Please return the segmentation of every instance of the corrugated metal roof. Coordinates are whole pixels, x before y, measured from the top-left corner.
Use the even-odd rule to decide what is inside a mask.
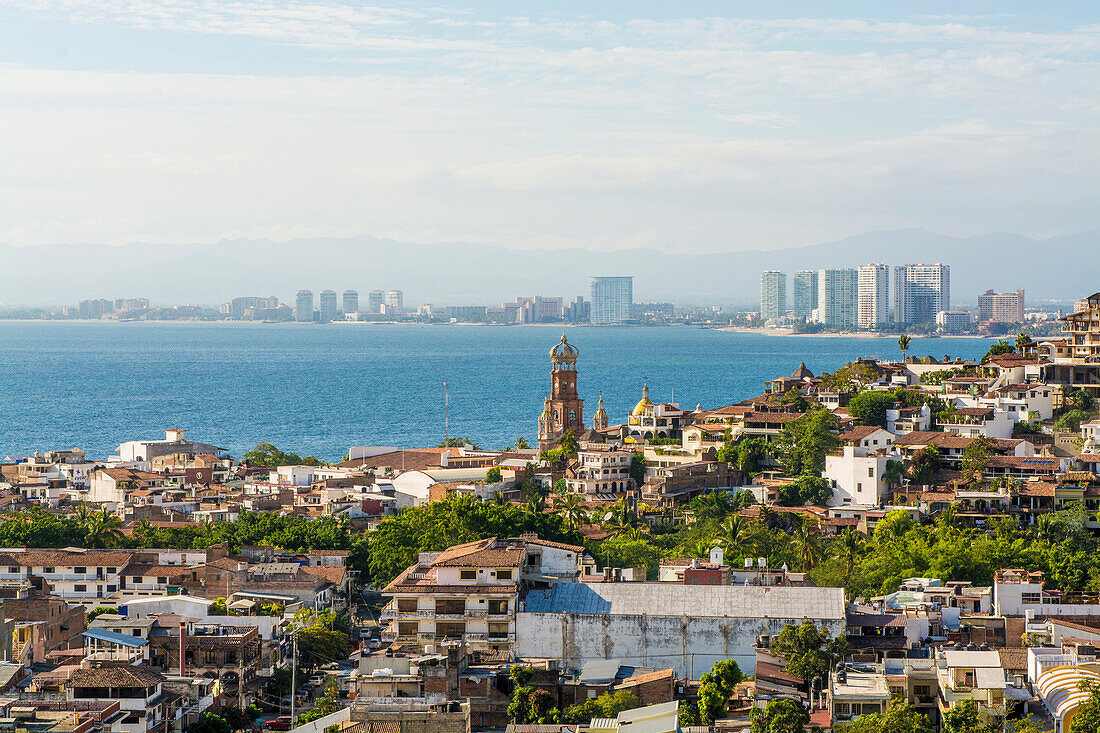
[[[845,620],[845,607],[842,588],[731,586],[697,586],[662,583],[560,583],[549,589],[529,592],[524,610],[528,612],[668,616],[699,616],[720,617]]]
[[[583,684],[608,684],[612,682],[616,679],[621,663],[621,659],[610,659],[604,660],[600,659],[598,660],[590,660],[584,664],[579,674],[579,681]]]
[[[132,648],[137,648],[148,644],[148,640],[143,638],[126,635],[119,633],[97,628],[93,628],[83,632],[83,636],[98,640]]]

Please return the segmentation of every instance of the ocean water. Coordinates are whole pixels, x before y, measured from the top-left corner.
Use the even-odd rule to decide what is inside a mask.
[[[162,438],[164,428],[185,428],[189,438],[222,446],[239,456],[262,440],[299,453],[337,461],[354,445],[421,447],[441,441],[444,434],[444,381],[449,382],[449,435],[470,437],[484,447],[505,447],[521,435],[534,445],[544,395],[549,387],[549,351],[559,340],[562,329],[544,326],[299,325],[208,323],[4,322],[0,324],[0,457],[47,449],[82,447],[90,458],[106,458],[125,440]],[[580,349],[578,384],[589,425],[601,389],[612,422],[621,422],[639,398],[645,376],[654,402],[679,401],[683,407],[716,407],[760,394],[765,380],[792,372],[802,360],[817,374],[863,355],[899,356],[894,338],[782,337],[691,328],[622,328],[568,327],[568,339]],[[989,340],[914,337],[909,354],[976,358],[986,352]]]

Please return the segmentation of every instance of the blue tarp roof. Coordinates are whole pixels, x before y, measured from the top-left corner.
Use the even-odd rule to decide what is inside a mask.
[[[115,632],[103,629],[94,628],[83,632],[83,636],[102,641],[116,644],[128,647],[135,648],[148,644],[148,640],[138,637],[130,636]]]

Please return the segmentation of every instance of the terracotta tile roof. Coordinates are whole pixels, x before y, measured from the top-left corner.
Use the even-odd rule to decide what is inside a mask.
[[[1027,649],[1022,647],[1014,647],[1010,648],[998,648],[997,650],[1001,667],[1007,670],[1020,670],[1022,671],[1027,669]]]
[[[666,566],[685,567],[690,566],[693,561],[691,558],[662,558],[659,562],[659,566]]]
[[[878,426],[868,426],[858,425],[841,434],[837,437],[843,442],[857,442],[866,438],[875,432],[883,429]]]
[[[1052,497],[1055,495],[1056,484],[1044,481],[1027,481],[1013,489],[1012,493],[1019,496]]]
[[[115,567],[120,569],[128,565],[132,559],[132,553],[128,552],[104,551],[72,552],[60,551],[30,550],[25,552],[11,553],[4,553],[0,556],[0,560],[10,566],[35,567]]]
[[[991,418],[994,412],[993,408],[981,407],[964,407],[960,408],[956,408],[953,412],[948,414],[949,418],[951,414],[964,416],[983,417]]]
[[[755,411],[745,415],[744,422],[747,424],[753,423],[776,424],[782,424],[802,418],[805,414],[801,412],[763,412]]]
[[[1039,363],[1039,357],[1036,355],[1005,354],[996,356],[990,358],[988,362],[1001,367],[1012,367],[1028,365],[1034,365]]]
[[[545,540],[538,538],[514,538],[530,544],[559,549],[576,553],[584,553],[585,547]]]
[[[300,569],[308,574],[321,579],[338,586],[342,584],[346,575],[346,568],[341,566],[337,567],[327,566],[304,566]]]
[[[654,682],[666,679],[670,680],[674,679],[674,671],[671,667],[666,669],[656,670],[651,672],[634,675],[626,678],[613,686],[619,688]]]
[[[128,576],[159,577],[175,577],[190,574],[191,568],[184,566],[152,565],[132,565],[128,566],[124,574]]]
[[[930,492],[922,492],[920,495],[920,501],[929,503],[936,502],[951,502],[955,500],[955,494],[952,492]]]
[[[336,465],[346,468],[361,468],[365,469],[383,467],[408,470],[424,470],[441,468],[442,456],[446,454],[450,455],[451,448],[434,449],[411,449],[394,451],[374,456],[346,461]]]
[[[119,667],[83,668],[74,671],[70,679],[70,686],[75,687],[137,687],[146,688],[153,687],[165,680],[161,674],[148,668],[137,666],[121,666]]]

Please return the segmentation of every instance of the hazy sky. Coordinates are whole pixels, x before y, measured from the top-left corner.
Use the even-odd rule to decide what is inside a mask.
[[[881,228],[924,227],[955,236],[1007,230],[1040,237],[1098,226],[1100,12],[1096,3],[976,2],[925,3],[545,2],[363,4],[336,0],[171,0],[0,0],[0,242],[19,245],[63,242],[212,241],[222,238],[368,234],[420,242],[461,240],[514,247],[656,248],[707,251],[809,244]]]

